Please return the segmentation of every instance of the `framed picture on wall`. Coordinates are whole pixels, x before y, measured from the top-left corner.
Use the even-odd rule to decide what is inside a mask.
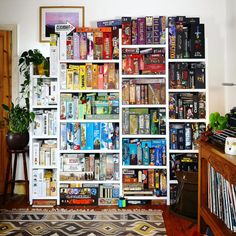
[[[54,34],[55,32],[55,25],[58,24],[66,24],[67,22],[71,24],[75,27],[84,27],[84,7],[82,6],[43,6],[41,7],[40,8],[40,42],[49,42],[50,40],[50,34]]]

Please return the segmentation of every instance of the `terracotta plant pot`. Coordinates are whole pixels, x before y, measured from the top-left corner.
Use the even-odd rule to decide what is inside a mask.
[[[16,150],[20,150],[24,149],[27,145],[29,141],[29,134],[28,132],[23,134],[17,134],[9,132],[6,136],[6,141],[9,149]]]

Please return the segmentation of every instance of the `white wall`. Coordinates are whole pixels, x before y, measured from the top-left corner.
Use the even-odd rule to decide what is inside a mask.
[[[60,0],[0,0],[0,24],[19,24],[19,55],[22,51],[34,48],[38,48],[48,57],[48,44],[39,42],[39,6],[58,5],[69,5],[74,6],[78,5],[85,6],[85,22],[86,26],[94,25],[97,20],[113,19],[117,17],[126,16],[142,16],[151,15],[155,16],[162,15],[171,16],[175,15],[198,16],[205,25],[206,31],[206,36],[208,39],[208,49],[209,67],[208,67],[210,112],[215,111],[225,112],[225,91],[221,84],[225,80],[226,72],[225,64],[226,58],[225,47],[226,49],[226,4],[227,0],[165,0],[128,0],[121,0],[117,1],[107,0],[80,0],[82,1],[68,0],[64,1]],[[235,90],[229,90],[230,94],[227,94],[227,99],[232,96]],[[235,10],[234,0],[229,0],[228,6],[234,5]],[[231,66],[235,71],[235,66]],[[233,19],[233,14],[230,15]]]
[[[235,83],[236,85],[236,42],[235,44],[236,38],[236,2],[233,0],[228,0],[226,5],[226,23],[225,27],[226,31],[226,54],[227,54],[225,66],[225,82],[231,83]],[[231,86],[233,87],[225,87],[226,98],[225,107],[227,113],[232,107],[236,107],[236,86]]]

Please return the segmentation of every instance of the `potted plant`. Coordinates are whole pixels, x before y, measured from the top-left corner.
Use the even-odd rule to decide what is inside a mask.
[[[29,135],[28,131],[29,129],[30,123],[34,121],[35,115],[33,112],[30,112],[29,105],[30,69],[31,63],[34,67],[43,64],[47,75],[48,69],[48,62],[44,56],[40,52],[37,48],[33,50],[29,50],[22,53],[19,59],[19,69],[21,74],[23,75],[24,79],[23,83],[21,85],[20,97],[16,105],[12,101],[10,106],[5,105],[7,104],[2,104],[3,109],[6,111],[6,115],[5,119],[8,125],[8,133],[6,138],[7,144],[10,149],[23,149],[28,143],[29,139]]]
[[[213,131],[222,130],[226,128],[227,128],[228,124],[228,115],[223,116],[218,112],[214,112],[212,113],[211,113],[209,117],[210,127],[211,127]]]
[[[49,64],[48,60],[44,57],[38,49],[31,50],[31,49],[27,51],[24,51],[21,55],[19,59],[19,70],[22,75],[23,75],[24,79],[23,83],[21,85],[21,90],[20,92],[25,99],[26,106],[29,108],[29,95],[30,77],[30,67],[32,63],[34,70],[34,74],[43,75],[49,76]]]
[[[35,115],[33,112],[29,112],[29,111],[26,106],[20,106],[19,104],[15,105],[11,102],[11,106],[10,107],[4,104],[2,104],[3,109],[7,112],[8,116],[4,118],[7,122],[8,126],[8,133],[6,137],[7,144],[10,149],[16,150],[23,149],[28,143],[29,139],[29,135],[28,131],[30,123],[34,121]]]

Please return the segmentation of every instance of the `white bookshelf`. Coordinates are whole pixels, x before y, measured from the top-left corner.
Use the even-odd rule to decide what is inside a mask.
[[[52,195],[51,191],[44,188],[52,188],[45,185],[40,184],[41,181],[44,181],[45,175],[47,171],[51,171],[53,178],[53,182],[57,184],[59,180],[58,175],[59,163],[58,158],[57,152],[58,148],[58,134],[56,133],[52,135],[34,135],[34,122],[30,128],[30,138],[29,142],[30,146],[29,171],[29,191],[30,189],[29,201],[32,206],[34,200],[55,200],[58,205],[59,203],[59,190],[57,186],[55,189],[54,196],[47,195],[46,192],[50,192]],[[58,80],[56,76],[50,77],[37,75],[33,75],[33,68],[31,67],[30,73],[30,77],[32,81],[30,85],[30,109],[32,112],[36,112],[40,110],[43,112],[58,111],[58,95],[54,95],[56,100],[54,104],[48,104],[48,101],[43,101],[47,104],[36,104],[42,102],[38,96],[35,90],[37,90],[36,84],[38,79],[42,80],[42,84],[46,83],[50,85],[51,81],[54,82],[54,86],[58,87]],[[56,165],[36,165],[34,164],[36,156],[35,151],[36,150],[39,156],[38,162],[42,158],[46,158],[46,151],[50,153],[50,162],[52,157],[52,151],[49,147],[48,149],[43,151],[45,153],[41,155],[40,151],[42,148],[40,145],[45,142],[50,142],[49,140],[56,142],[57,147],[54,148],[55,150],[54,156]],[[38,178],[36,182],[36,176],[33,175],[36,173],[44,174],[39,181]],[[35,150],[34,143],[39,143],[39,146]],[[45,127],[45,128],[49,129],[49,120]],[[57,118],[52,122],[57,125]],[[36,188],[38,192],[36,195],[35,190]],[[35,188],[34,184],[37,184],[37,187]],[[45,195],[42,195],[42,192],[45,192]],[[45,91],[49,93],[49,89]],[[47,97],[49,98],[50,93]],[[57,93],[55,90],[55,94]]]

